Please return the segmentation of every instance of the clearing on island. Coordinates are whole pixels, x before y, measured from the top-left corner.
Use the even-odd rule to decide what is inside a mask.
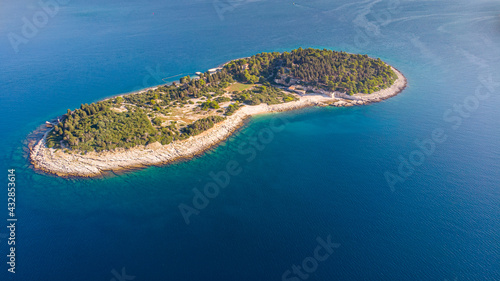
[[[236,82],[224,89],[224,90],[228,92],[232,92],[236,91],[239,92],[250,89],[256,85],[254,84],[244,84],[237,82]]]

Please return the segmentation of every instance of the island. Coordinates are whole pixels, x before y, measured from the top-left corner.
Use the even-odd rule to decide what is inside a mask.
[[[182,77],[179,81],[129,94],[120,95],[90,104],[82,104],[80,108],[73,110],[68,109],[66,113],[48,124],[46,130],[29,146],[30,152],[29,157],[34,169],[64,177],[94,177],[117,171],[164,164],[198,155],[220,143],[244,124],[244,120],[252,115],[292,110],[312,106],[333,106],[342,107],[363,105],[381,101],[398,94],[407,86],[407,80],[398,70],[382,61],[368,56],[324,49],[300,48],[287,52],[269,52],[231,61],[203,73]]]

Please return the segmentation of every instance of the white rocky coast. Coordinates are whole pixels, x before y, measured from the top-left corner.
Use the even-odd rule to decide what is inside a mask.
[[[310,106],[323,106],[327,105],[342,106],[362,105],[380,101],[398,94],[406,87],[407,80],[399,71],[393,69],[398,77],[394,84],[388,88],[368,95],[364,94],[357,94],[352,96],[333,94],[308,94],[300,96],[299,100],[282,104],[271,105],[263,104],[255,106],[244,106],[235,113],[205,132],[182,141],[178,141],[165,145],[156,143],[145,146],[140,146],[130,149],[121,149],[110,152],[91,152],[84,155],[65,152],[47,147],[45,143],[45,136],[41,139],[31,148],[30,159],[35,168],[43,171],[61,176],[92,177],[100,176],[107,171],[115,171],[168,163],[200,154],[223,141],[242,125],[244,120],[252,115],[275,112],[292,110]]]

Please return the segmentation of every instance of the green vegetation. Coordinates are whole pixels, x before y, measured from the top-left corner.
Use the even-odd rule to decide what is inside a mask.
[[[294,95],[285,94],[281,89],[274,87],[260,86],[255,89],[251,91],[247,90],[241,92],[233,96],[233,100],[250,105],[257,105],[261,103],[273,104],[284,103],[286,98],[288,101],[297,99]]]
[[[366,55],[349,54],[344,52],[337,52],[328,50],[306,49],[299,48],[290,52],[278,53],[263,53],[244,59],[237,60],[227,64],[224,68],[238,80],[249,83],[253,82],[254,76],[258,78],[259,82],[263,80],[274,81],[274,79],[281,79],[288,83],[298,79],[300,84],[316,87],[331,91],[342,91],[350,94],[357,93],[371,93],[389,87],[397,77],[390,67],[379,59],[370,58]]]
[[[239,92],[245,90],[247,90],[253,87],[255,85],[251,84],[246,84],[238,83],[239,82],[232,84],[225,89],[227,91],[232,92],[236,91]]]
[[[239,102],[235,102],[237,103],[230,104],[227,108],[225,114],[226,116],[230,116],[231,115],[238,110],[241,106]]]
[[[201,104],[200,106],[202,110],[215,109],[221,108],[220,107],[217,101],[211,100],[210,100]]]
[[[160,126],[161,126],[162,122],[163,122],[161,118],[157,117],[155,117],[152,121],[153,125]]]
[[[298,100],[297,95],[284,93],[278,86],[298,85],[310,92],[313,89],[351,93],[371,93],[390,86],[395,81],[396,76],[389,66],[378,59],[372,59],[365,55],[357,55],[327,50],[307,49],[298,49],[290,52],[278,53],[261,53],[248,58],[231,61],[216,73],[202,73],[197,80],[188,76],[182,77],[179,82],[157,87],[156,89],[125,95],[88,105],[83,103],[80,108],[73,111],[69,110],[60,123],[56,125],[47,138],[47,147],[72,149],[80,152],[112,150],[118,148],[126,148],[158,142],[165,144],[199,134],[225,119],[224,115],[230,116],[243,105],[276,104]],[[234,101],[221,109],[221,104]],[[177,116],[173,119],[174,111]]]
[[[226,117],[216,116],[211,116],[209,117],[200,119],[196,121],[184,128],[183,128],[182,132],[183,134],[183,138],[188,138],[186,137],[197,135],[204,131],[209,129],[213,127],[216,123],[223,121]]]
[[[161,134],[153,127],[144,110],[139,108],[126,112],[118,113],[110,110],[108,105],[104,102],[101,102],[89,105],[85,105],[69,114],[66,119],[54,128],[51,138],[58,137],[64,141],[72,148],[84,151],[94,151],[111,150],[120,147],[129,148],[138,145],[142,145],[161,140]],[[58,147],[57,143],[48,142],[48,146]]]
[[[231,101],[231,98],[225,97],[217,97],[216,100],[218,103],[222,103],[226,102]]]

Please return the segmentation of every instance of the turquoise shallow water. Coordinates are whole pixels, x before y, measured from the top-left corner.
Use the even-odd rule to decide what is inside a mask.
[[[7,37],[12,32],[20,34],[24,17],[31,19],[41,8],[36,0],[1,4],[0,15],[0,113],[2,171],[12,167],[17,169],[17,274],[6,272],[6,239],[0,235],[0,280],[112,280],[124,267],[127,275],[139,280],[280,280],[285,272],[314,254],[318,237],[341,244],[303,280],[500,280],[500,142],[499,111],[500,9],[496,1],[455,2],[437,1],[308,2],[264,1],[219,2],[111,1],[72,1],[59,7],[58,13],[15,53]],[[100,179],[62,179],[32,171],[27,161],[24,140],[41,123],[83,103],[161,83],[161,78],[207,69],[232,59],[264,51],[286,51],[300,46],[326,48],[380,57],[403,72],[410,84],[402,94],[378,104],[352,108],[315,108],[256,117],[222,145],[191,161],[139,170]],[[224,171],[231,160],[242,169],[197,215],[192,215],[188,226],[179,210],[179,204],[193,205],[193,188],[200,190],[213,180],[209,173]],[[439,128],[447,137],[407,175],[398,174],[399,157],[408,160],[418,148],[414,141],[428,139]],[[287,120],[252,157],[248,144],[253,138],[268,131],[275,120]],[[401,176],[392,191],[383,174],[388,172]],[[470,112],[448,112],[465,103]],[[0,193],[0,202],[6,202],[7,191]],[[6,234],[3,221],[0,234]]]

